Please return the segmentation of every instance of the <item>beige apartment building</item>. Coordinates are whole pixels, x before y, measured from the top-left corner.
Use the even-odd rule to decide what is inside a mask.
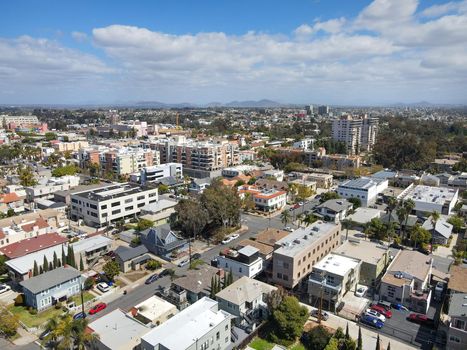
[[[328,222],[318,221],[308,227],[298,229],[276,242],[273,257],[273,273],[272,282],[287,288],[293,288],[299,284],[302,280],[312,272],[313,265],[340,245],[340,241],[341,226]]]
[[[86,141],[73,141],[71,142],[61,142],[53,143],[52,146],[56,151],[60,152],[64,152],[68,151],[75,152],[85,148],[89,147],[89,143]]]

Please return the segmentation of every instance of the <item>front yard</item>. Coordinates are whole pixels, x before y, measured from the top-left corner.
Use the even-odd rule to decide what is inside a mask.
[[[84,303],[85,303],[95,298],[96,296],[93,294],[87,291],[84,291],[83,294]],[[75,305],[81,305],[81,295],[79,294],[74,296],[69,300],[75,302]]]
[[[16,306],[13,304],[8,307],[8,309],[10,312],[18,317],[20,321],[24,323],[29,328],[35,327],[39,327],[43,325],[50,319],[58,316],[62,314],[63,312],[61,308],[57,310],[53,307],[52,307],[34,315],[31,314],[25,306]]]
[[[248,345],[252,348],[256,350],[271,350],[274,346],[275,344],[268,341],[264,339],[259,337],[255,337]],[[299,342],[294,344],[287,348],[289,350],[305,350],[305,347]]]

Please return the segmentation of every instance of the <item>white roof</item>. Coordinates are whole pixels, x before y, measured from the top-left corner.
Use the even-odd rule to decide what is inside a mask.
[[[363,224],[371,221],[371,219],[376,218],[380,218],[381,214],[381,211],[377,209],[364,207],[360,207],[355,210],[354,214],[351,215],[347,218],[359,224]]]
[[[99,336],[99,341],[110,349],[115,350],[120,350],[132,349],[140,344],[141,338],[143,335],[150,331],[150,329],[138,321],[127,315],[118,308],[110,313],[103,316],[95,321],[90,323],[88,327],[95,331]]]
[[[175,207],[178,203],[175,201],[164,199],[159,199],[157,202],[151,203],[142,207],[141,210],[145,212],[156,213],[158,213],[167,209]]]
[[[168,320],[162,324],[158,326],[142,337],[142,339],[153,346],[160,344],[165,348],[169,350],[181,350],[186,349],[207,333],[216,327],[225,320],[230,318],[231,315],[221,310],[218,310],[218,302],[207,297],[204,297]]]
[[[178,312],[176,306],[156,296],[152,296],[134,307],[138,310],[138,314],[139,314],[152,321],[167,313],[171,311],[175,314]]]
[[[412,198],[416,202],[420,202],[435,203],[441,205],[445,204],[448,201],[452,201],[456,195],[458,191],[457,189],[427,186],[421,185],[417,185],[407,193],[404,199]]]
[[[49,262],[53,261],[53,257],[54,251],[59,259],[61,259],[62,249],[62,245],[56,246],[41,250],[37,252],[33,253],[7,261],[6,265],[20,274],[25,274],[32,270],[34,266],[34,261],[37,261],[38,266],[42,266],[44,257],[45,255]],[[65,253],[67,253],[66,245],[63,245]]]
[[[345,275],[349,270],[353,269],[359,265],[360,261],[356,259],[335,254],[331,253],[326,256],[315,265],[312,267],[314,268],[325,271],[329,273],[341,276],[345,276]]]
[[[112,240],[102,235],[99,235],[84,239],[72,244],[73,248],[73,251],[76,253],[80,252],[84,252],[97,249],[112,244]]]

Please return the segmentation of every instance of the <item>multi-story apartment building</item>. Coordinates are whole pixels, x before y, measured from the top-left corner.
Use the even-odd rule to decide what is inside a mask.
[[[318,262],[313,268],[308,280],[308,287],[309,301],[311,305],[316,305],[323,296],[323,306],[329,310],[334,310],[340,303],[344,295],[350,291],[354,291],[359,280],[361,260],[331,253]]]
[[[201,349],[205,350],[209,349],[224,350],[231,347],[231,321],[232,315],[222,310],[219,310],[218,302],[206,297],[205,297],[183,310],[152,330],[141,338],[141,350],[190,350]]]
[[[40,179],[38,184],[34,186],[25,187],[24,189],[26,192],[26,199],[30,204],[36,199],[40,198],[47,199],[54,199],[54,193],[58,191],[65,191],[70,189],[79,185],[80,177],[78,176],[71,175],[69,176],[46,178]]]
[[[332,130],[332,137],[334,141],[344,142],[346,145],[347,153],[353,155],[358,154],[362,151],[371,151],[376,139],[378,128],[378,118],[370,118],[365,115],[362,117],[356,117],[349,115],[345,115],[333,121]]]
[[[82,219],[86,224],[95,227],[102,227],[119,220],[124,220],[132,218],[141,211],[141,207],[158,201],[158,189],[125,183],[123,184],[114,184],[93,190],[71,194],[71,218],[74,220]]]
[[[127,175],[139,171],[145,167],[150,167],[159,163],[155,152],[151,150],[146,150],[139,148],[123,148],[103,153],[100,156],[100,161],[101,170],[105,173],[111,173],[115,175]]]
[[[343,170],[347,168],[359,168],[360,166],[361,160],[360,156],[356,155],[330,154],[326,154],[325,148],[321,147],[313,150],[304,151],[303,155],[304,157],[304,162],[311,167],[321,167],[331,169],[339,170]]]
[[[349,199],[350,198],[355,198],[360,199],[362,206],[367,207],[375,202],[378,194],[383,192],[384,190],[388,188],[388,179],[370,178],[363,177],[356,179],[352,180],[348,180],[339,185],[337,190],[338,196]]]
[[[287,288],[293,288],[299,284],[304,278],[312,272],[313,265],[334,249],[340,245],[340,225],[318,221],[308,227],[297,229],[289,235],[276,242],[273,257],[273,274],[272,278],[273,282],[281,285]]]
[[[399,252],[390,265],[387,270],[381,281],[379,295],[382,300],[397,304],[401,304],[416,312],[427,313],[431,299],[431,290],[429,285],[432,271],[432,258],[416,251],[403,250]]]
[[[33,115],[23,116],[22,116],[0,115],[0,121],[5,124],[13,123],[18,125],[25,124],[38,124],[39,122],[38,117]]]
[[[139,174],[135,174],[141,184],[153,183],[157,183],[162,179],[172,177],[178,179],[183,178],[183,165],[179,163],[168,163],[149,167],[145,167],[140,170]]]
[[[232,273],[238,277],[244,276],[252,278],[259,274],[263,269],[263,259],[259,255],[259,251],[257,248],[250,246],[245,246],[237,251],[231,250],[228,255],[218,256],[218,267],[222,268],[226,271],[232,271]]]
[[[318,114],[321,115],[328,115],[330,112],[330,110],[329,106],[323,105],[319,106],[318,107]]]
[[[86,141],[79,140],[81,141],[61,142],[60,141],[52,143],[52,146],[56,151],[61,152],[71,151],[73,152],[78,151],[81,149],[88,148],[90,144]]]
[[[213,141],[205,141],[189,140],[182,136],[178,136],[171,139],[166,139],[150,144],[150,148],[160,151],[160,163],[179,163],[183,164],[184,170],[187,174],[197,177],[205,177],[209,175],[205,173],[219,171],[226,167],[240,164],[239,149],[238,144],[229,142],[225,140]]]

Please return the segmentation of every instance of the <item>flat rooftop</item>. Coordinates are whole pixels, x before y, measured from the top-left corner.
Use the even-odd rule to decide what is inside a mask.
[[[94,201],[103,201],[111,199],[114,199],[130,195],[139,193],[144,192],[150,189],[150,188],[139,186],[141,185],[133,184],[126,183],[124,184],[113,184],[107,187],[97,189],[76,194],[78,196],[86,199],[90,199]]]
[[[382,212],[378,209],[364,207],[360,207],[356,209],[354,213],[349,216],[348,219],[350,219],[358,224],[364,224],[369,222],[374,218],[380,218]]]
[[[97,235],[92,237],[84,239],[72,244],[73,249],[75,253],[80,252],[87,252],[91,251],[110,245],[112,245],[113,240],[106,237],[102,235]]]
[[[440,187],[436,187],[421,185],[417,185],[412,189],[408,191],[404,198],[406,200],[410,198],[417,202],[435,203],[436,204],[442,205],[448,202],[452,201],[458,192],[457,189],[446,188]]]
[[[132,349],[136,347],[140,344],[142,336],[150,331],[151,329],[129,316],[119,309],[117,309],[103,316],[89,324],[88,327],[93,331],[99,335],[99,341],[109,349],[116,350],[121,350]]]
[[[231,318],[231,315],[221,310],[218,310],[218,302],[209,298],[205,297],[180,312],[162,324],[154,328],[148,333],[141,338],[145,341],[154,346],[158,344],[162,345],[164,349],[173,350],[187,349],[199,339],[227,319]]]
[[[367,189],[377,185],[377,182],[376,184],[377,179],[363,178],[359,178],[352,180],[348,180],[339,185],[339,188],[360,189]]]
[[[259,298],[264,294],[268,294],[277,289],[276,287],[270,285],[260,281],[244,276],[234,282],[216,294],[216,298],[217,297],[232,303],[236,305],[241,305],[246,302],[251,302]]]
[[[162,299],[157,296],[152,296],[134,307],[138,310],[137,314],[144,316],[147,319],[152,321],[167,313],[172,311],[175,315],[178,311],[176,306],[163,299]]]
[[[321,221],[318,221],[308,227],[302,227],[294,231],[287,236],[277,241],[276,246],[280,246],[275,252],[275,253],[287,256],[294,256],[300,253],[305,249],[313,244],[320,239],[334,232],[338,226],[334,224]]]
[[[404,280],[410,280],[414,277],[423,281],[431,271],[431,258],[417,251],[403,250],[396,256],[391,264],[388,268],[386,273],[383,277],[384,282],[395,284],[399,284]],[[402,279],[397,279],[394,275],[402,273],[403,277]]]
[[[354,239],[350,239],[335,249],[334,253],[343,255],[361,260],[367,263],[376,265],[385,254],[387,253],[388,249],[381,245],[374,242]]]
[[[361,262],[357,259],[335,254],[330,253],[313,266],[314,269],[318,269],[336,275],[340,276],[344,276],[350,270],[356,268],[359,264]]]

